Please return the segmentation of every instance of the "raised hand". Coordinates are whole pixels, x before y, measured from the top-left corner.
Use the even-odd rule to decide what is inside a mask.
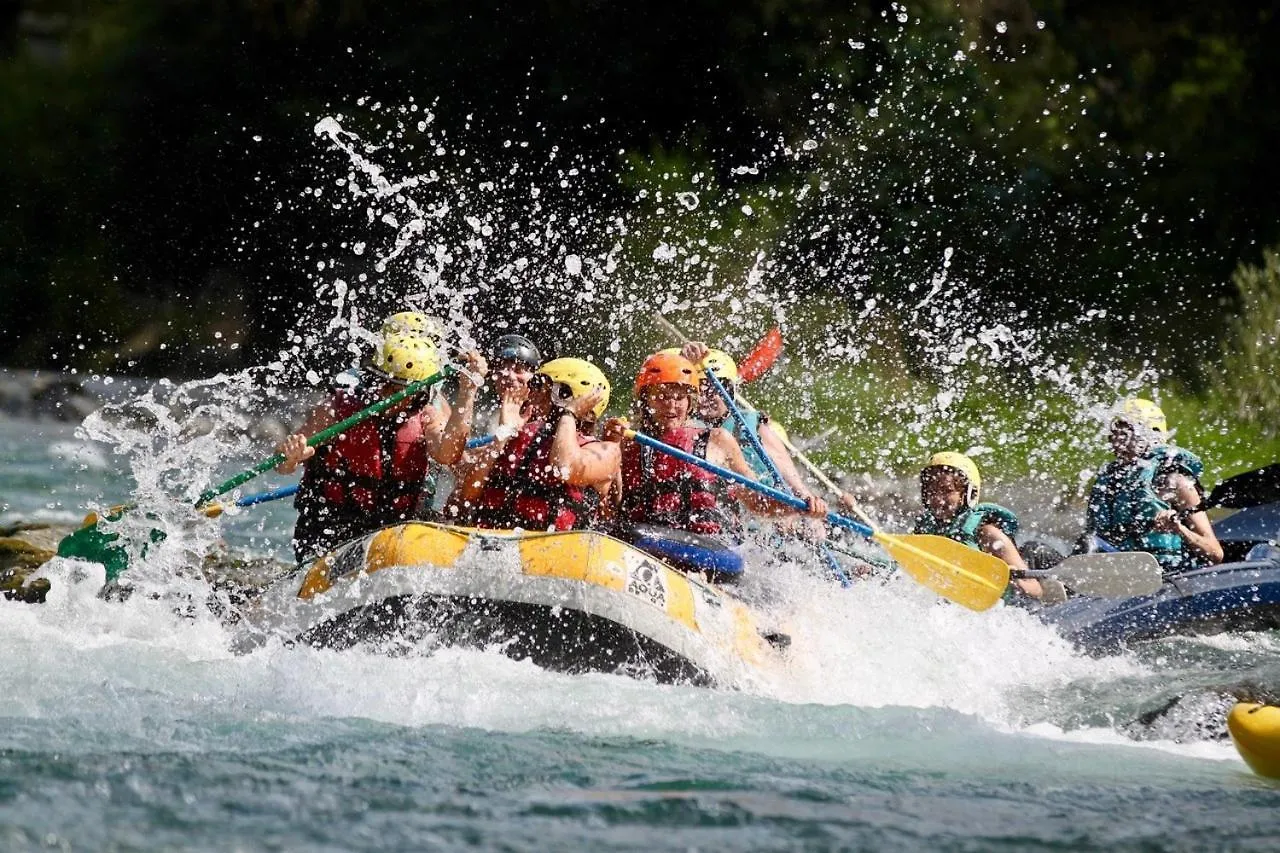
[[[629,427],[629,422],[624,418],[619,418],[615,417],[609,419],[604,422],[601,434],[601,440],[611,442],[621,442],[625,437],[626,432]]]
[[[277,452],[284,455],[284,460],[276,467],[276,471],[283,474],[290,474],[302,463],[314,456],[315,448],[307,445],[307,437],[301,433],[290,435],[276,448]]]
[[[710,351],[709,347],[704,342],[696,341],[691,341],[684,344],[681,350],[681,355],[695,365],[701,365],[702,361],[706,358]]]
[[[603,391],[597,388],[586,394],[566,401],[562,404],[564,408],[573,413],[580,421],[588,419],[593,415],[593,411],[603,397]]]
[[[472,350],[462,353],[463,367],[459,372],[459,390],[474,392],[480,387],[488,373],[487,360],[477,351]]]

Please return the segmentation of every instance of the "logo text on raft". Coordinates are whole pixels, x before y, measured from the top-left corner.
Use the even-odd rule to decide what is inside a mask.
[[[657,607],[664,609],[667,595],[663,569],[660,565],[646,558],[641,558],[635,561],[628,560],[626,592],[644,598]]]

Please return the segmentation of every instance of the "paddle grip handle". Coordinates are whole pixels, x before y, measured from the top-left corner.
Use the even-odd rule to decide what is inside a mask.
[[[793,495],[767,485],[667,444],[640,432],[628,430],[626,434],[637,442],[706,470],[722,478],[746,487],[771,498],[778,502],[799,510],[805,510],[809,507],[805,501]],[[833,512],[828,512],[826,518],[830,524],[850,529],[867,538],[873,537],[874,531],[868,526]]]
[[[455,369],[446,366],[432,376],[410,383],[390,396],[318,432],[307,440],[306,445],[312,447],[322,444],[362,422],[376,416],[451,375]],[[199,508],[213,499],[274,468],[284,461],[285,455],[278,453],[218,485],[203,492],[194,505]]]
[[[299,484],[290,485],[267,491],[242,497],[236,500],[235,505],[243,508],[288,497],[296,494],[299,488]]]

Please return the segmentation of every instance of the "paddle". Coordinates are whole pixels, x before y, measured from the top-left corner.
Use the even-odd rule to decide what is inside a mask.
[[[738,423],[744,427],[741,431],[754,451],[762,461],[769,472],[774,484],[779,487],[784,487],[784,479],[777,466],[761,444],[754,430],[747,428],[741,411],[734,401],[733,396],[710,368],[704,368],[705,377],[712,385]],[[849,587],[852,583],[838,561],[825,547],[820,546],[822,556],[829,570],[842,587]]]
[[[783,350],[784,342],[780,329],[775,326],[763,337],[749,353],[738,362],[739,379],[743,382],[752,382],[765,374],[773,365]],[[691,340],[659,312],[654,312],[653,317],[656,324],[681,346]]]
[[[1152,594],[1160,589],[1164,583],[1162,569],[1153,555],[1145,552],[1112,552],[1071,556],[1055,566],[1041,570],[1026,570],[1025,576],[1033,578],[1055,578],[1077,593],[1088,596],[1107,598],[1127,598]]]
[[[299,489],[299,484],[292,484],[275,489],[240,497],[234,503],[235,507],[244,508],[281,499],[295,495]],[[485,435],[469,439],[466,443],[466,449],[473,449],[486,446],[494,441],[495,435]],[[211,517],[216,517],[226,508],[218,503],[211,503],[202,508],[202,512]]]
[[[113,581],[128,568],[128,555],[116,532],[102,529],[96,514],[92,512],[86,519],[86,525],[63,539],[58,545],[57,556],[78,558],[103,564],[107,569],[107,582]],[[447,366],[434,375],[408,384],[404,388],[310,437],[306,442],[307,446],[316,447],[334,438],[355,426],[420,393],[450,375],[454,370]],[[284,461],[285,455],[278,453],[202,493],[194,505],[198,510],[215,498],[274,468]],[[113,508],[105,518],[109,521],[117,521],[136,504],[129,504]],[[148,533],[149,543],[157,543],[165,538],[164,531],[153,529]]]
[[[1280,501],[1280,464],[1272,464],[1262,468],[1238,474],[1218,483],[1213,489],[1206,502],[1207,507],[1220,506],[1230,508],[1241,509]]]
[[[279,488],[241,497],[234,502],[234,506],[242,508],[285,498],[296,494],[299,489],[298,483]],[[224,505],[214,502],[199,508],[202,513],[211,518],[219,516],[225,509]]]
[[[755,453],[759,456],[769,473],[771,480],[776,485],[781,487],[784,483],[784,478],[772,459],[764,449],[754,431],[747,428],[741,411],[735,402],[732,395],[715,374],[711,368],[704,368],[705,379],[710,383],[725,403],[730,413],[738,423],[743,425],[742,433]]]
[[[299,487],[298,483],[242,497],[236,500],[235,505],[243,508],[291,496],[297,493]]]
[[[892,535],[829,511],[826,517],[828,523],[849,529],[880,544],[915,580],[946,598],[973,610],[986,610],[1000,600],[1009,583],[1009,567],[998,558],[944,537],[929,535]],[[627,430],[625,435],[642,444],[696,466],[799,510],[807,509],[806,501],[671,446],[643,433]]]
[[[742,382],[747,383],[755,381],[769,370],[783,350],[784,343],[781,331],[776,325],[765,336],[750,353],[738,362],[739,377]]]

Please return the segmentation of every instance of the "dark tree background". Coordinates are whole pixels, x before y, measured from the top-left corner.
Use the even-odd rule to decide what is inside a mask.
[[[860,158],[840,204],[778,215],[839,217],[852,228],[914,245],[913,257],[934,258],[958,240],[969,247],[967,276],[978,287],[1027,300],[1043,319],[1104,303],[1138,315],[1173,315],[1205,339],[1234,311],[1229,272],[1280,239],[1280,14],[1275,5],[1011,0],[848,3],[835,0],[535,0],[516,4],[482,0],[150,0],[4,0],[0,8],[0,320],[10,366],[75,366],[116,371],[187,373],[256,362],[273,351],[314,288],[304,271],[318,243],[342,227],[290,204],[316,178],[314,120],[335,111],[357,114],[356,100],[432,103],[439,127],[460,128],[476,114],[484,131],[468,138],[475,159],[495,156],[508,133],[563,147],[610,167],[585,180],[606,204],[634,204],[620,177],[624,165],[680,152],[713,168],[757,155],[765,139],[804,135],[814,116],[811,93],[838,85],[846,111],[829,119],[829,174]],[[858,261],[887,295],[918,272],[897,256]],[[868,107],[889,94],[905,116],[865,152],[857,147],[877,121]],[[780,164],[760,181],[803,182],[813,163]],[[964,74],[938,75],[929,69],[960,48],[970,55]],[[992,198],[1010,213],[990,235]],[[927,193],[919,177],[921,161],[934,168]],[[840,245],[819,247],[839,264]],[[884,186],[868,193],[868,173]]]

